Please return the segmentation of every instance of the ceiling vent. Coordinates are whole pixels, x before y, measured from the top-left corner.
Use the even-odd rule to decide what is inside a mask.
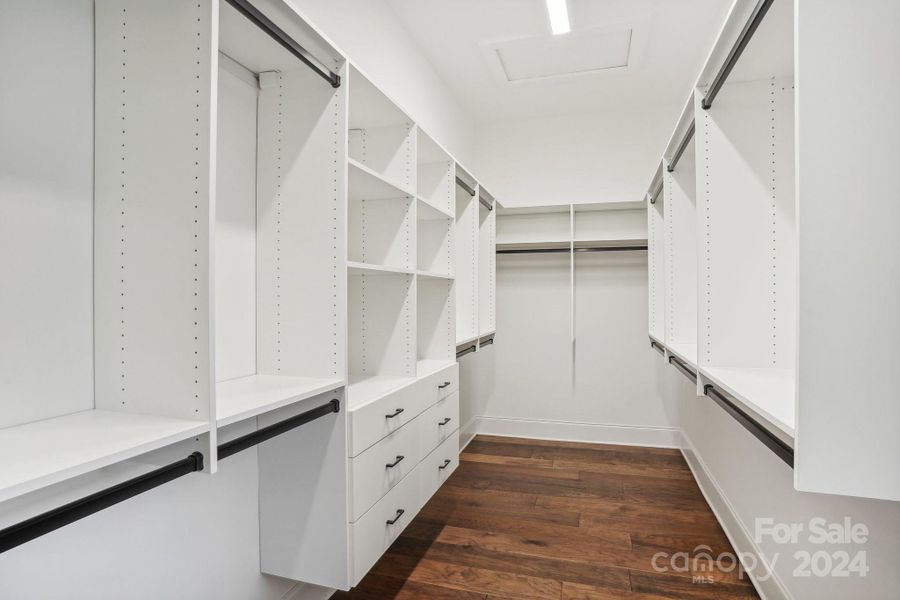
[[[635,63],[636,35],[637,29],[629,24],[613,27],[606,27],[558,35],[536,37],[481,44],[482,52],[496,80],[506,84],[514,84],[570,77],[596,75],[604,73],[625,71]]]

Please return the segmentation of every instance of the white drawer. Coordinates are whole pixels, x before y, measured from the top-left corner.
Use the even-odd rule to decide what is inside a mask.
[[[351,524],[351,537],[353,544],[353,585],[357,584],[415,516],[421,506],[419,498],[419,468],[416,468],[397,485],[393,488],[355,523]]]
[[[397,430],[360,454],[350,460],[351,494],[351,521],[356,521],[376,502],[415,468],[424,454],[420,449],[420,436],[419,421],[423,415]]]
[[[420,501],[423,506],[455,470],[459,463],[459,430],[455,429],[443,443],[423,460],[419,467],[420,473]]]
[[[453,363],[452,365],[425,377],[421,381],[425,395],[424,405],[423,408],[427,408],[442,398],[448,397],[459,390],[458,363]]]
[[[420,433],[420,446],[422,455],[427,455],[441,443],[449,437],[451,433],[459,428],[459,393],[455,392],[449,396],[440,400],[428,409],[416,420]]]
[[[349,412],[351,433],[350,440],[349,456],[356,456],[389,434],[400,429],[404,425],[416,417],[426,407],[423,381],[416,381]]]

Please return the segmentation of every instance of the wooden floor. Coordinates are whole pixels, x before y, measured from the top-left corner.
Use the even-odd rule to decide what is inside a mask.
[[[464,450],[457,470],[356,588],[333,595],[334,600],[357,599],[570,600],[759,599],[750,581],[724,562],[719,570],[700,569],[709,564],[701,559],[695,572],[658,572],[652,561],[657,552],[695,554],[696,546],[707,545],[713,557],[732,550],[678,450],[555,442],[479,436]],[[666,557],[656,560],[659,566],[671,565]],[[713,579],[711,583],[695,581],[694,576]]]

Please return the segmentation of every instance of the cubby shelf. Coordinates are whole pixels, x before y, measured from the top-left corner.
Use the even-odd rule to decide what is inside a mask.
[[[216,387],[217,425],[221,427],[241,420],[246,419],[340,388],[343,384],[342,380],[334,379],[270,375],[254,375],[217,383]]]
[[[348,195],[351,200],[370,200],[415,197],[415,193],[404,188],[400,185],[391,181],[383,175],[352,158],[348,158]]]
[[[716,385],[772,424],[789,437],[793,439],[795,428],[795,375],[792,369],[759,368],[701,367],[701,373]]]
[[[208,432],[209,422],[119,411],[93,409],[16,426],[0,429],[0,456],[4,457],[0,467],[0,502],[29,492]]]
[[[419,270],[417,273],[418,277],[423,278],[436,279],[453,280],[454,278],[453,274],[445,273]]]
[[[407,275],[414,274],[415,270],[406,268],[381,265],[358,262],[352,262],[348,261],[347,264],[348,271],[352,274],[368,274],[372,275],[385,274],[400,274]]]
[[[418,196],[418,220],[432,220],[445,219],[450,220],[454,219],[454,215],[449,211],[437,206],[420,196]]]

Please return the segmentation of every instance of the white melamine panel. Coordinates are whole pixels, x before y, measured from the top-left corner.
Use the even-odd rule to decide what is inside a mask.
[[[862,3],[810,0],[797,0],[797,150],[799,249],[798,405],[795,482],[798,490],[900,500],[900,348],[896,342],[900,336],[900,205],[897,200],[897,166],[900,162],[900,39],[897,35],[900,4],[891,0],[874,0]],[[896,516],[896,505],[865,504],[889,509]]]
[[[217,2],[105,0],[95,3],[96,28],[95,257],[95,366],[96,407],[208,421],[211,411],[210,319],[210,224],[213,189],[215,100],[217,72]]]
[[[477,297],[477,246],[478,242],[477,221],[478,209],[476,200],[460,187],[456,185],[456,219],[454,240],[456,259],[455,273],[456,281],[456,343],[477,337],[478,302]]]
[[[0,502],[5,500],[166,446],[204,433],[210,429],[208,423],[199,421],[107,410],[88,410],[0,430],[0,454],[5,458],[0,465]]]
[[[215,304],[216,382],[253,375],[257,371],[256,356],[256,284],[257,280],[256,263],[257,161],[257,103],[258,89],[254,74],[220,54],[217,106],[217,152],[215,222]]]
[[[346,87],[334,89],[298,61],[294,70],[261,76],[259,127],[259,173],[257,227],[258,373],[321,378],[343,378],[345,374],[345,316],[346,280],[344,276],[346,169],[345,157]]]
[[[348,259],[353,262],[411,270],[416,268],[415,214],[413,198],[406,198],[350,200],[349,204],[348,227]]]
[[[87,0],[34,3],[28,0],[17,0],[3,3],[0,25],[0,79],[16,83],[0,86],[0,228],[0,332],[0,429],[94,407],[93,376],[93,224],[94,36],[93,1]]]
[[[411,119],[402,111],[381,91],[355,67],[350,67],[347,84],[350,89],[349,126],[352,130],[386,127],[411,123]]]
[[[348,413],[340,393],[331,393],[304,401],[290,407],[262,415],[259,419],[260,428],[276,423],[335,398],[342,402],[341,412],[320,418],[259,445],[259,486],[260,570],[265,573],[328,587],[345,589],[349,587],[351,549],[347,522],[348,498],[347,423]]]
[[[571,229],[570,205],[558,207],[550,207],[545,210],[522,213],[506,210],[502,213],[497,226],[496,240],[498,244],[516,244],[536,242],[570,242],[572,234]]]
[[[355,522],[384,495],[414,469],[425,453],[420,447],[419,419],[417,418],[384,438],[374,445],[350,460],[350,521]]]
[[[456,327],[454,317],[454,307],[455,297],[453,280],[418,276],[417,281],[417,360],[436,359],[451,360],[455,358],[455,337]]]
[[[774,379],[782,379],[781,370],[793,371],[795,359],[796,237],[794,190],[793,101],[792,82],[773,80],[726,84],[711,110],[697,109],[698,172],[697,193],[700,286],[699,291],[699,363],[704,366],[775,370]],[[738,392],[740,381],[730,384]],[[753,410],[763,410],[757,402]]]
[[[365,404],[359,404],[358,399],[350,405],[350,433],[349,456],[356,456],[386,436],[398,430],[417,416],[425,406],[426,387],[422,382],[409,380],[400,383],[401,387],[385,385],[382,389],[369,388],[370,396]],[[351,387],[350,394],[360,394]]]
[[[446,216],[434,210],[420,200],[417,209],[417,266],[418,270],[452,277],[455,265],[454,246],[453,242],[454,222],[453,217]]]
[[[458,390],[450,395],[441,399],[435,404],[423,412],[417,419],[415,424],[419,430],[420,442],[420,448],[423,455],[430,453],[460,427],[459,408],[459,394]]]
[[[697,325],[697,232],[698,224],[696,206],[696,177],[695,141],[690,141],[673,172],[664,173],[665,213],[665,227],[666,327],[665,335],[667,348],[678,344],[689,357],[690,362],[696,365]]]
[[[423,459],[419,469],[420,495],[419,504],[424,505],[453,473],[459,465],[459,428],[453,430],[442,444]]]
[[[659,342],[665,342],[665,308],[666,304],[665,291],[665,246],[666,242],[665,231],[665,199],[663,194],[659,194],[653,204],[648,203],[648,275],[649,297],[648,309],[649,335]]]
[[[352,584],[356,585],[411,521],[421,506],[419,484],[420,467],[417,467],[357,521],[351,525],[351,536],[353,551],[353,571]]]
[[[349,368],[351,376],[371,377],[384,375],[414,377],[416,356],[415,318],[416,293],[413,275],[378,273],[351,273],[349,275],[348,311],[349,315]]]
[[[386,180],[406,190],[416,190],[415,138],[415,126],[411,123],[384,127],[375,127],[359,129],[351,129],[349,133],[349,157],[376,172]]]
[[[455,164],[452,158],[422,130],[418,128],[417,141],[417,193],[421,199],[448,215],[453,215]]]
[[[495,250],[496,240],[496,210],[489,210],[479,202],[478,206],[479,216],[478,249],[478,331],[479,335],[485,335],[496,331],[495,317],[496,309],[496,254]],[[493,205],[493,200],[479,188],[479,194]]]
[[[574,241],[579,242],[608,242],[637,240],[642,241],[647,239],[647,225],[646,214],[643,206],[632,209],[616,209],[604,210],[602,205],[591,205],[591,210],[575,205],[573,209],[574,213]]]
[[[341,379],[331,379],[269,375],[254,375],[222,382],[216,384],[217,424],[220,427],[259,415],[269,410],[273,410],[340,387],[344,384]]]

